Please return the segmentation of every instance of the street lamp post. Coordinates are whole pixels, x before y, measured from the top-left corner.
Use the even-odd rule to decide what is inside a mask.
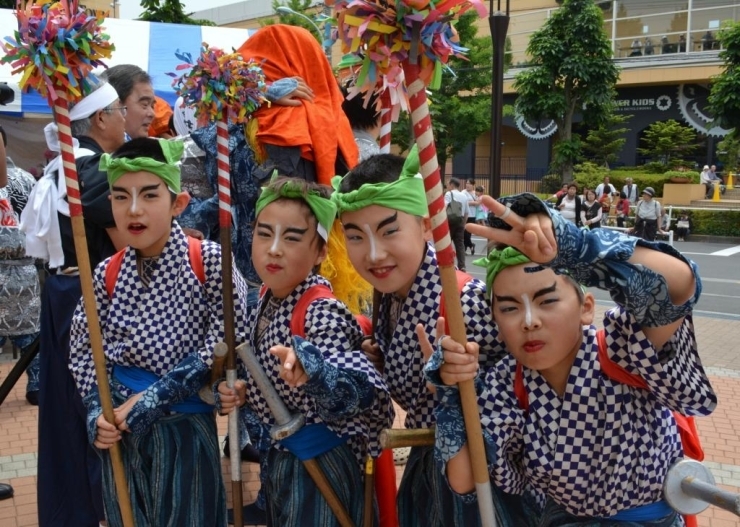
[[[313,19],[303,13],[294,10],[287,6],[277,6],[276,11],[283,14],[291,14],[302,18],[308,22],[315,30],[322,42],[322,48],[331,66],[332,54],[331,45],[326,43],[329,41],[329,36],[327,29],[330,31],[330,27],[325,22],[325,32],[317,25]]]
[[[501,0],[496,0],[497,8],[494,12],[494,0],[489,0],[489,23],[492,40],[493,50],[492,77],[491,128],[489,191],[490,195],[496,198],[500,197],[501,189],[501,137],[503,113],[503,85],[504,61],[506,38],[510,16],[510,0],[505,0],[505,12],[501,10]]]

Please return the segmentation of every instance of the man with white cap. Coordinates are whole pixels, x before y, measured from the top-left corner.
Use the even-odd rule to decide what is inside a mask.
[[[46,249],[52,274],[45,281],[42,297],[40,356],[41,361],[39,403],[38,478],[38,518],[40,527],[97,527],[104,518],[101,484],[102,470],[100,460],[89,444],[84,409],[67,365],[69,353],[69,332],[74,311],[81,296],[81,288],[63,173],[59,162],[46,170],[24,212],[22,220],[30,247]],[[70,113],[72,134],[76,141],[75,156],[81,194],[90,262],[93,267],[116,251],[111,234],[115,227],[110,203],[107,176],[98,167],[101,154],[112,152],[124,143],[126,106],[121,106],[116,90],[109,83],[99,83],[96,89],[72,107]],[[47,131],[47,140],[53,143],[56,135],[52,125]]]

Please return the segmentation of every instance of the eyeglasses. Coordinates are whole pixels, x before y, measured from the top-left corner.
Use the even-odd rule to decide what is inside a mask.
[[[113,107],[107,108],[103,111],[109,112],[109,113],[115,110],[120,110],[121,113],[123,117],[125,117],[127,113],[127,106],[120,106],[118,107]]]

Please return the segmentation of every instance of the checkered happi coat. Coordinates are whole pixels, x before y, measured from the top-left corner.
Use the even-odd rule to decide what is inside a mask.
[[[211,367],[214,345],[224,339],[221,267],[221,246],[207,241],[202,242],[202,257],[206,282],[202,285],[191,269],[187,237],[175,222],[168,240],[152,274],[149,289],[144,286],[137,272],[135,249],[127,247],[112,297],[108,296],[105,283],[106,260],[97,266],[94,273],[94,289],[103,338],[109,377],[114,364],[138,367],[161,376],[170,371],[189,355],[196,353],[207,367]],[[97,385],[84,307],[81,299],[75,312],[71,332],[70,368],[83,398]],[[240,298],[246,298],[247,285],[236,270],[233,275],[235,316],[237,320],[245,316]],[[237,335],[237,341],[244,339]]]
[[[610,517],[621,511],[662,500],[662,486],[669,466],[683,456],[679,435],[670,409],[689,416],[709,415],[716,406],[716,397],[699,360],[691,317],[687,317],[669,343],[661,350],[654,349],[631,314],[618,307],[605,313],[604,324],[609,354],[618,364],[643,378],[651,389],[647,391],[613,381],[601,373],[595,326],[585,327],[583,342],[571,369],[564,397],[560,398],[538,371],[523,368],[523,380],[528,394],[529,410],[527,414],[520,408],[513,391],[516,361],[509,356],[485,375],[485,390],[479,399],[484,430],[494,443],[497,458],[491,468],[496,484],[508,492],[521,493],[528,482],[576,516]]]
[[[381,376],[360,349],[363,334],[354,316],[342,302],[333,298],[317,299],[310,304],[306,313],[305,324],[305,340],[320,349],[327,364],[336,368],[353,370],[365,374],[367,383],[374,389],[375,396],[372,407],[355,415],[330,421],[322,420],[314,400],[300,388],[292,388],[279,377],[279,359],[269,352],[270,347],[277,345],[293,347],[290,325],[293,309],[301,296],[310,286],[319,284],[330,287],[330,283],[323,277],[312,274],[283,299],[258,344],[255,340],[257,326],[265,297],[260,299],[258,308],[251,311],[247,324],[247,333],[255,354],[281,399],[292,412],[301,412],[306,416],[306,424],[324,423],[338,435],[349,437],[349,443],[361,465],[368,451],[376,457],[381,453],[377,438],[383,429],[392,426],[394,412],[388,390]],[[260,390],[256,386],[239,361],[240,375],[247,383],[247,402],[265,424],[271,426],[276,422]],[[280,450],[285,450],[281,445],[275,445]]]
[[[432,341],[436,336],[436,326],[439,315],[442,289],[434,247],[427,245],[425,256],[412,286],[404,302],[392,336],[388,339],[391,294],[382,295],[378,325],[375,336],[385,360],[384,377],[393,398],[407,413],[405,423],[406,428],[427,428],[433,426],[435,421],[433,412],[435,405],[434,395],[427,389],[423,371],[424,361],[415,328],[417,324],[421,323]],[[490,306],[486,299],[485,286],[480,280],[473,279],[465,285],[461,293],[461,301],[468,340],[479,343],[481,365],[491,365],[504,356],[504,345],[497,338],[499,333],[491,319]]]

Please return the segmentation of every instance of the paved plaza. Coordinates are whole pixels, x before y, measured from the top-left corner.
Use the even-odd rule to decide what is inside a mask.
[[[740,493],[740,321],[701,317],[694,317],[702,359],[719,398],[718,408],[711,417],[697,419],[699,429],[706,454],[705,462],[711,469],[718,483],[729,490]],[[36,472],[37,464],[37,408],[29,405],[25,400],[25,376],[17,385],[0,408],[0,482],[11,483],[15,490],[14,498],[0,502],[0,527],[37,526]],[[740,526],[740,518],[718,508],[711,507],[700,515],[699,525],[705,527],[729,527]],[[244,503],[251,503],[259,486],[257,464],[244,463],[243,468]],[[0,357],[0,380],[4,379],[14,363],[8,347]],[[230,500],[229,468],[227,460],[221,460]],[[226,419],[219,417],[219,431],[222,436],[226,433]],[[402,426],[398,417],[396,426]],[[398,467],[399,479],[402,467]]]

